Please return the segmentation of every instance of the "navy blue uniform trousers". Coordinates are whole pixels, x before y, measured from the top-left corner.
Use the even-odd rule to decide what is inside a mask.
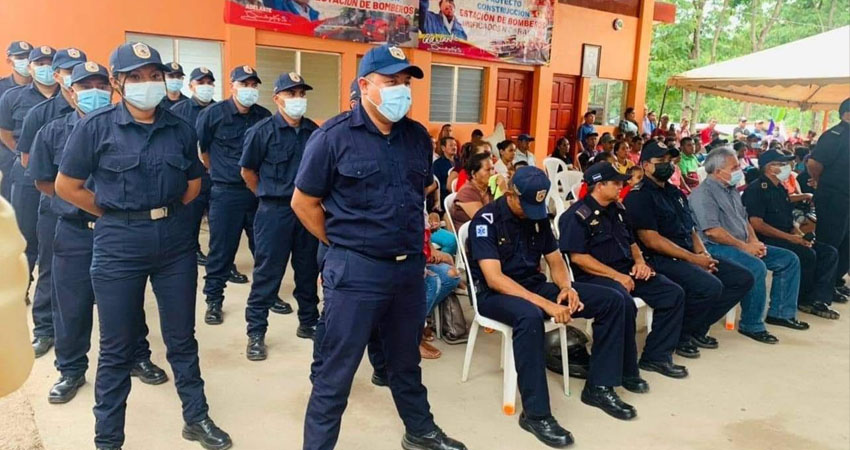
[[[685,302],[680,341],[690,341],[692,336],[703,336],[707,334],[711,326],[723,317],[749,292],[753,285],[754,278],[745,267],[728,260],[718,259],[717,272],[711,273],[691,263],[655,255],[648,260],[655,271],[665,276],[682,288],[685,294]]]
[[[150,280],[157,302],[163,339],[167,349],[166,356],[174,374],[176,387],[182,404],[183,420],[187,423],[200,422],[207,414],[208,408],[199,366],[198,345],[194,335],[197,276],[197,266],[191,227],[185,209],[179,209],[176,214],[160,220],[128,220],[108,213],[98,220],[95,228],[91,275],[100,324],[100,351],[95,389],[95,444],[121,446],[124,440],[124,425],[126,402],[131,386],[130,374],[142,325],[146,283]]]
[[[53,239],[58,216],[50,208],[50,197],[42,196],[39,202],[36,228],[38,245],[38,274],[33,301],[32,310],[34,327],[33,336],[54,336],[54,307],[52,284]]]
[[[550,320],[542,309],[521,298],[485,290],[479,299],[478,308],[482,315],[512,326],[514,356],[523,408],[526,415],[532,418],[542,418],[551,415],[545,363],[544,320]],[[635,356],[629,361],[624,360],[624,348],[629,341],[634,348],[634,321],[635,307],[622,302],[619,293],[609,288],[576,281],[573,285],[585,307],[582,311],[575,313],[573,317],[593,319],[593,342],[587,384],[602,386],[620,386],[623,375],[632,376],[638,374]],[[554,283],[546,282],[543,275],[519,283],[526,289],[554,302],[561,291]]]
[[[41,194],[35,187],[34,181],[25,171],[18,156],[14,162],[11,173],[12,182],[11,195],[11,202],[16,214],[18,226],[26,242],[25,254],[29,265],[30,274],[34,269],[38,255],[38,242],[37,225],[39,205]]]
[[[305,229],[292,210],[289,197],[283,198],[261,198],[254,220],[255,264],[251,289],[247,302],[246,313],[247,335],[265,334],[268,326],[268,313],[277,298],[283,276],[291,254],[295,280],[295,287],[293,294],[298,304],[298,315],[300,326],[315,326],[319,319],[317,286],[318,272],[317,256],[318,240]]]
[[[90,349],[92,326],[93,308],[95,301],[90,272],[92,258],[93,234],[86,221],[60,217],[57,222],[55,236],[53,240],[53,288],[56,368],[63,376],[76,377],[83,375],[88,367],[87,353]],[[150,348],[146,338],[148,330],[142,309],[140,323],[140,331],[136,342],[135,361],[147,361],[150,357]]]
[[[200,229],[204,213],[208,210],[209,206],[210,192],[212,183],[208,174],[205,173],[201,178],[201,190],[198,196],[188,204],[186,206],[190,218],[189,221],[193,226],[194,238],[193,242],[197,243],[197,251],[200,251],[200,246],[199,239]]]
[[[5,148],[6,147],[0,144],[0,174],[2,174],[2,180],[0,180],[0,195],[5,199],[11,203],[11,194],[12,180],[11,173],[15,158],[13,153]]]
[[[816,229],[817,241],[824,243],[836,249],[838,253],[838,259],[836,272],[834,276],[834,283],[837,284],[850,271],[850,199],[847,192],[840,192],[829,189],[820,188],[816,191],[814,201],[817,208],[817,216],[818,220]]]
[[[585,275],[578,277],[580,281],[608,287],[618,291],[622,301],[634,305],[634,297],[639,297],[649,306],[653,308],[652,330],[647,336],[641,359],[647,361],[672,361],[672,353],[678,343],[681,333],[684,310],[684,292],[682,288],[663,275],[658,273],[653,277],[647,280],[634,280],[635,288],[630,294],[619,282],[609,278]],[[637,354],[636,344],[631,347],[623,349],[627,357]],[[633,335],[635,328],[633,319],[632,330]]]
[[[313,387],[306,413],[303,449],[308,450],[330,450],[336,445],[352,381],[373,331],[377,329],[382,340],[390,388],[397,409],[408,433],[416,435],[427,434],[436,428],[421,378],[419,344],[426,313],[424,281],[425,259],[424,254],[410,255],[404,261],[378,260],[347,249],[333,247],[326,252],[322,273],[324,296],[324,308],[317,327],[311,376]]]
[[[759,237],[765,244],[782,248],[792,251],[797,255],[800,261],[800,269],[801,273],[798,304],[810,304],[817,300],[831,305],[834,291],[839,257],[838,252],[834,247],[816,240],[811,248],[795,244],[785,240],[763,237]]]
[[[255,214],[258,206],[258,200],[252,192],[244,185],[230,185],[219,183],[214,183],[211,190],[208,218],[210,231],[210,247],[206,269],[204,292],[207,303],[221,303],[224,299],[224,289],[237,253],[242,232],[244,231],[248,238],[250,252],[254,253],[254,234],[253,230]]]

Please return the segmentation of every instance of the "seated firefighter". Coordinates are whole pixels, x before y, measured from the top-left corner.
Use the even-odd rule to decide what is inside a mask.
[[[520,167],[516,172],[504,196],[479,210],[469,225],[470,270],[478,293],[478,309],[481,314],[513,327],[513,346],[523,409],[519,422],[521,427],[551,447],[562,447],[573,443],[572,435],[560,426],[551,414],[545,368],[544,321],[550,318],[559,323],[568,323],[572,317],[593,318],[594,337],[590,367],[582,398],[585,403],[599,407],[612,416],[626,420],[636,417],[636,409],[620,400],[613,387],[621,385],[634,392],[647,392],[648,384],[638,377],[635,361],[630,362],[636,369],[623,376],[624,342],[634,343],[634,335],[625,336],[623,324],[634,305],[625,305],[614,290],[605,287],[571,282],[565,262],[559,252],[546,212],[545,199],[550,183],[542,170],[534,167]],[[554,280],[549,283],[540,269],[541,256],[545,258]]]

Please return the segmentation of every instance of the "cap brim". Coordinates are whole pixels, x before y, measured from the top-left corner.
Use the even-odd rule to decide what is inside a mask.
[[[129,72],[135,70],[142,67],[150,65],[156,66],[156,67],[164,72],[168,72],[168,68],[162,63],[150,62],[145,62],[133,65],[123,68],[116,72],[123,73]]]
[[[667,154],[674,158],[679,156],[681,152],[677,149],[673,147],[669,147],[667,153],[665,154]]]
[[[56,66],[54,70],[59,69],[71,69],[77,65],[83,63],[87,62],[86,61],[78,60],[73,60],[61,64],[57,66]]]
[[[274,92],[276,94],[283,91],[296,88],[302,88],[306,91],[309,90],[313,90],[312,86],[309,85],[305,83],[298,83],[300,84],[296,84],[280,89],[275,89]]]
[[[763,163],[760,160],[759,164],[761,167],[765,167],[769,164],[771,163],[778,162],[784,163],[789,162],[795,159],[795,157],[794,156],[790,156],[782,155],[784,156],[771,158],[771,160]]]
[[[84,75],[77,78],[72,78],[71,83],[72,84],[80,82],[93,77],[97,77],[106,78],[108,81],[108,74],[105,74],[97,72],[91,73],[92,72],[88,72],[84,74]]]
[[[411,76],[415,78],[420,79],[424,78],[424,73],[418,66],[412,65],[407,62],[398,62],[400,63],[389,65],[373,72],[378,73],[384,75],[394,75],[403,72],[408,72]]]
[[[548,213],[547,209],[546,202],[533,204],[525,202],[520,198],[521,207],[524,213],[529,219],[534,220],[542,220],[548,218]]]
[[[207,78],[214,82],[216,81],[214,76],[211,74],[201,74],[203,75],[194,78],[190,78],[190,81],[199,81],[203,79]]]
[[[253,74],[254,75],[247,75],[233,78],[232,81],[238,81],[240,82],[245,81],[251,79],[256,79],[258,83],[262,83],[260,79],[257,75]]]
[[[17,51],[7,51],[7,56],[13,56],[26,55],[28,56],[30,52],[30,50],[21,50]]]
[[[623,174],[619,174],[619,173],[612,179],[608,181],[623,181],[623,182],[627,181],[631,179],[631,175]]]

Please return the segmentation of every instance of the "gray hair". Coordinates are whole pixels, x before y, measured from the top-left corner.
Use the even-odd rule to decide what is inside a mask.
[[[711,174],[724,168],[729,157],[735,158],[737,161],[737,154],[729,145],[724,145],[713,149],[709,152],[704,162],[704,166],[706,173]]]

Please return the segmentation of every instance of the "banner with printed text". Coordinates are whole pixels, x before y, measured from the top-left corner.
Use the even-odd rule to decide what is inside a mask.
[[[226,0],[225,22],[295,34],[347,41],[380,44],[386,43],[472,58],[521,64],[540,65],[549,63],[554,12],[554,0]]]

